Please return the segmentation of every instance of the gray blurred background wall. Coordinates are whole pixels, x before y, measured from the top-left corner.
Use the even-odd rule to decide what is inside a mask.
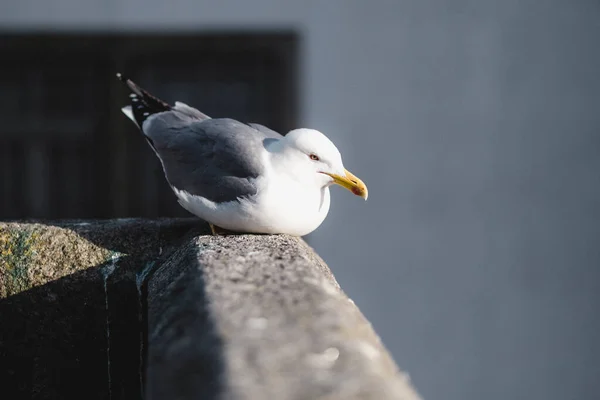
[[[307,238],[333,269],[343,288],[357,303],[426,399],[472,400],[479,399],[600,399],[600,224],[600,3],[595,0],[412,1],[334,0],[323,1],[227,0],[222,1],[94,0],[3,0],[0,4],[0,27],[5,33],[58,32],[152,32],[156,33],[265,32],[291,31],[297,35],[297,83],[295,116],[276,123],[289,129],[289,124],[316,128],[326,133],[341,149],[347,167],[367,182],[371,194],[367,203],[334,188],[332,211],[320,229]]]

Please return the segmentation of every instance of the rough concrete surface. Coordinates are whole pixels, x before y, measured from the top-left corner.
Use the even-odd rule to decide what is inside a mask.
[[[142,271],[162,254],[168,254],[189,231],[206,232],[206,225],[196,220],[126,220],[26,223],[0,223],[0,376],[1,398],[14,399],[141,399],[141,364],[143,353],[142,342],[145,322],[144,299],[136,281]]]
[[[244,235],[223,237],[200,236],[190,241],[176,252],[153,274],[148,284],[149,347],[148,351],[147,396],[149,400],[202,398],[207,399],[378,399],[418,399],[405,374],[401,374],[370,325],[354,304],[342,291],[327,266],[302,239],[285,236]]]
[[[250,235],[210,236],[207,224],[192,218],[188,219],[83,221],[0,223],[0,388],[13,399],[222,399],[226,400],[267,399],[418,399],[406,378],[398,369],[365,318],[341,290],[327,266],[302,239],[285,236]]]

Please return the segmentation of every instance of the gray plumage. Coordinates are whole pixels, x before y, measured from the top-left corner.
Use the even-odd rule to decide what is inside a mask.
[[[176,101],[174,109],[187,116],[193,119],[202,120],[206,119],[210,119],[210,117],[195,108],[191,107],[184,103]]]
[[[264,169],[261,159],[266,142],[283,138],[280,134],[260,124],[245,124],[232,119],[212,119],[204,113],[181,102],[177,102],[172,106],[151,94],[121,74],[116,75],[133,92],[130,96],[130,107],[123,110],[138,126],[161,161],[166,178],[173,188],[219,203],[231,201],[258,193],[254,181]]]
[[[148,139],[162,163],[166,177],[170,184],[178,190],[184,190],[190,194],[204,197],[215,202],[223,202],[235,200],[240,197],[250,196],[258,193],[253,179],[260,175],[264,168],[260,159],[264,146],[264,139],[273,139],[273,135],[232,119],[207,119],[199,121],[187,114],[174,110],[156,114],[143,125],[143,133]]]

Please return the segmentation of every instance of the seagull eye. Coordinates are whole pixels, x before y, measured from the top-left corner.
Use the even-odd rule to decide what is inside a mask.
[[[310,159],[314,161],[318,161],[320,160],[318,156],[314,154],[310,154],[309,157]]]

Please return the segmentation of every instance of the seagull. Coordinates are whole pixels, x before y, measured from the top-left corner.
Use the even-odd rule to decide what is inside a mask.
[[[130,105],[120,109],[140,130],[162,164],[163,172],[180,205],[190,213],[208,222],[213,234],[221,234],[229,232],[304,236],[318,228],[327,216],[330,206],[330,185],[337,184],[366,200],[369,194],[366,185],[344,167],[340,153],[334,144],[322,133],[313,129],[294,129],[284,136],[261,124],[240,122],[230,118],[213,118],[182,102],[171,105],[154,96],[118,72],[117,76],[130,90]]]

